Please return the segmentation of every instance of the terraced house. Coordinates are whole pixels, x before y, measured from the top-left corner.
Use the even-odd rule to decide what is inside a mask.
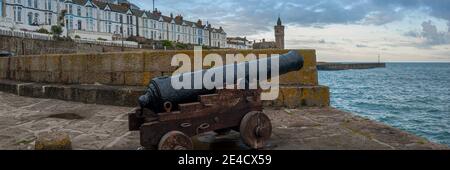
[[[58,19],[64,9],[66,12],[64,19],[64,34],[73,38],[113,40],[135,36],[153,40],[166,40],[188,44],[193,44],[221,48],[226,48],[226,33],[222,27],[214,28],[208,23],[203,23],[200,19],[196,22],[187,21],[180,15],[175,16],[172,14],[166,16],[156,9],[153,11],[148,11],[142,10],[131,4],[123,1],[91,0],[0,0],[1,8],[2,20],[11,22],[14,27],[18,29],[32,31],[42,28],[50,30],[50,26],[58,24]],[[5,27],[6,22],[2,22],[1,26]]]

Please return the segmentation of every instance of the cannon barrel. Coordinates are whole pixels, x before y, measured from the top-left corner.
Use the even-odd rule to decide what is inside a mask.
[[[199,74],[203,75],[208,71],[212,72],[221,71],[223,74],[223,78],[226,79],[227,70],[232,69],[234,70],[234,82],[225,82],[225,84],[238,84],[237,75],[238,67],[245,67],[245,84],[247,88],[249,80],[248,79],[250,74],[249,67],[252,63],[257,65],[261,62],[267,62],[267,79],[271,78],[272,69],[279,69],[279,76],[294,71],[298,71],[303,67],[304,61],[303,57],[299,55],[296,51],[290,51],[289,53],[273,57],[267,58],[236,64],[232,64],[213,68],[209,70],[204,70],[176,75],[169,77],[159,77],[152,80],[151,81],[144,95],[139,98],[139,103],[142,108],[147,108],[157,113],[163,111],[167,108],[170,108],[179,104],[191,102],[195,102],[198,98],[199,95],[212,94],[216,91],[212,89],[203,88],[199,89],[175,89],[172,85],[172,78],[182,79],[187,76],[190,76],[192,81],[192,86],[194,83],[194,75]],[[278,58],[279,66],[278,68],[271,68],[271,60]],[[259,80],[260,76],[258,76],[258,82],[263,80]],[[212,79],[214,82],[215,76]]]

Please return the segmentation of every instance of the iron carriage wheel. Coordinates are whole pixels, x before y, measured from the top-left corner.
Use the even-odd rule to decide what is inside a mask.
[[[191,139],[191,138],[182,132],[178,131],[173,131],[166,133],[161,139],[158,145],[158,150],[192,150],[194,149],[192,140]]]
[[[241,122],[240,127],[240,132],[242,141],[248,146],[253,149],[261,149],[266,145],[266,141],[270,139],[272,132],[272,127],[271,122],[268,116],[262,112],[258,111],[254,111],[245,115]]]

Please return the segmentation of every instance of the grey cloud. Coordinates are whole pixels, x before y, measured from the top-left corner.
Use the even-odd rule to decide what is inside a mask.
[[[362,21],[363,24],[382,25],[398,20],[399,20],[404,17],[404,14],[399,12],[391,11],[374,11],[369,13],[368,13]]]
[[[438,32],[437,27],[434,25],[433,25],[431,21],[427,21],[422,23],[422,37],[424,37],[427,41],[428,44],[433,45],[438,45],[445,44],[449,43],[449,34],[444,32]]]
[[[426,21],[421,24],[422,28],[421,32],[411,31],[410,31],[404,34],[407,36],[414,37],[422,38],[426,41],[422,44],[419,45],[422,47],[426,47],[435,45],[450,44],[450,29],[449,32],[439,32],[436,26],[430,21]]]
[[[419,32],[415,31],[409,31],[403,34],[406,36],[413,37],[420,37],[421,35]]]
[[[225,27],[230,35],[247,35],[272,30],[278,15],[280,14],[285,24],[309,26],[335,24],[360,23],[381,25],[395,21],[400,20],[404,17],[404,12],[408,9],[418,9],[424,7],[429,7],[433,16],[445,19],[450,20],[450,0],[229,0],[223,1],[197,0],[184,1],[176,0],[162,0],[157,2],[157,7],[162,6],[163,12],[167,13],[179,11],[191,20],[196,20],[199,18],[206,18],[214,25],[221,25]],[[133,0],[148,7],[148,1],[140,0]]]
[[[448,28],[448,32],[450,33],[450,20],[447,24]]]
[[[323,39],[318,41],[320,42],[318,43],[324,44],[327,42]]]

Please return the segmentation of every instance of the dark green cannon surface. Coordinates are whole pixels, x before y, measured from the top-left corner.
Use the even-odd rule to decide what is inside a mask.
[[[280,75],[299,70],[303,67],[304,61],[303,57],[299,55],[296,51],[290,51],[289,53],[273,57],[260,59],[247,62],[216,67],[209,70],[204,70],[176,75],[169,77],[159,77],[152,80],[151,81],[144,95],[139,98],[139,101],[141,108],[147,108],[157,113],[165,110],[168,106],[164,105],[175,106],[178,104],[198,101],[198,95],[213,94],[216,90],[206,88],[202,85],[203,88],[198,89],[190,88],[192,89],[175,89],[172,85],[172,78],[183,80],[183,78],[190,77],[192,87],[194,86],[194,75],[200,75],[203,77],[207,71],[211,73],[223,72],[223,87],[227,84],[232,84],[236,85],[240,82],[237,78],[238,68],[245,67],[245,87],[248,88],[249,82],[258,81],[256,82],[264,81],[271,78],[272,72],[273,69],[278,69]],[[258,66],[257,75],[258,73],[257,80],[249,80],[251,76],[249,70],[251,65]],[[262,74],[259,68],[259,64],[261,63],[267,63],[266,79],[261,79],[259,75]],[[231,82],[226,82],[226,72],[234,69],[234,80]],[[278,68],[272,68],[271,62],[276,60],[277,58],[279,63]],[[211,80],[215,82],[215,76],[213,76]]]

